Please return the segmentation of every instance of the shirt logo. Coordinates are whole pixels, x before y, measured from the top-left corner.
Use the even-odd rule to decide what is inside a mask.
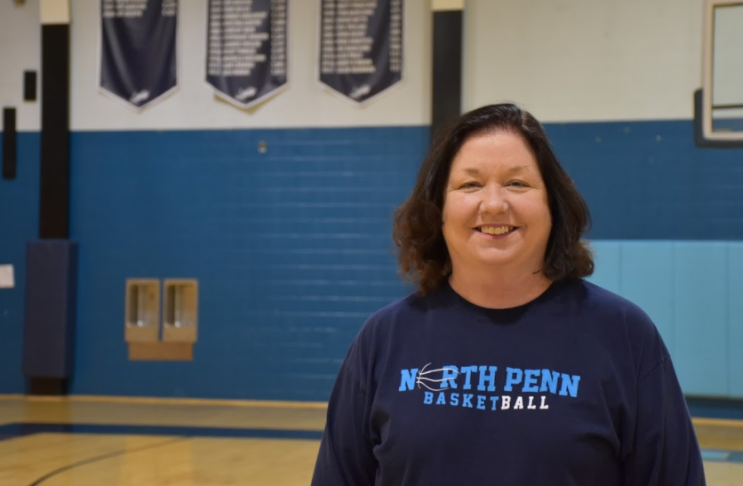
[[[423,390],[423,404],[428,405],[442,405],[495,411],[500,410],[549,410],[548,398],[552,395],[573,398],[577,398],[579,392],[580,376],[547,369],[526,369],[506,367],[504,373],[498,373],[498,365],[471,365],[465,366],[447,365],[435,368],[429,363],[420,368],[401,369],[399,392]]]

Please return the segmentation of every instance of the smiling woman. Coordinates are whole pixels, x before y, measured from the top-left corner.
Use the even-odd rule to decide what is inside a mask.
[[[353,342],[342,366],[332,394],[313,481],[314,486],[369,485],[516,485],[700,486],[705,484],[702,460],[691,421],[668,351],[652,321],[637,305],[581,279],[593,272],[593,259],[582,237],[590,222],[588,208],[554,154],[539,121],[513,104],[487,106],[461,116],[437,138],[407,202],[395,213],[395,242],[400,248],[400,269],[418,284],[418,292],[373,314]]]

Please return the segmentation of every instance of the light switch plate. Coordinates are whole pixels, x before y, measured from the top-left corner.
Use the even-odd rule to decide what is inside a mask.
[[[14,273],[14,269],[13,265],[6,264],[4,265],[0,265],[0,288],[15,288]]]

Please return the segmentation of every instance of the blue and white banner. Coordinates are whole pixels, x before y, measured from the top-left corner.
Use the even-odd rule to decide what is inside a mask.
[[[139,111],[177,90],[176,34],[177,24],[177,0],[101,0],[100,72],[99,87],[103,93],[113,97],[133,109]]]
[[[359,105],[365,103],[393,86],[402,80],[403,54],[403,0],[322,0],[320,47],[320,81],[334,92]]]
[[[287,70],[288,0],[209,0],[207,55],[207,73],[206,80],[214,89],[216,94],[233,104],[242,108],[246,108],[256,104],[275,94],[287,85]]]

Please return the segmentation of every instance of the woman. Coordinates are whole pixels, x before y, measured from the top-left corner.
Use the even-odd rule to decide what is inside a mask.
[[[423,165],[411,197],[395,214],[394,240],[399,247],[401,269],[418,283],[418,292],[371,315],[346,355],[332,394],[313,481],[316,486],[410,485],[587,486],[697,486],[705,484],[701,457],[686,405],[665,345],[648,315],[626,300],[581,279],[594,271],[591,253],[580,239],[589,226],[588,208],[553,153],[541,125],[528,113],[513,104],[486,106],[459,117],[448,131],[439,136]]]

